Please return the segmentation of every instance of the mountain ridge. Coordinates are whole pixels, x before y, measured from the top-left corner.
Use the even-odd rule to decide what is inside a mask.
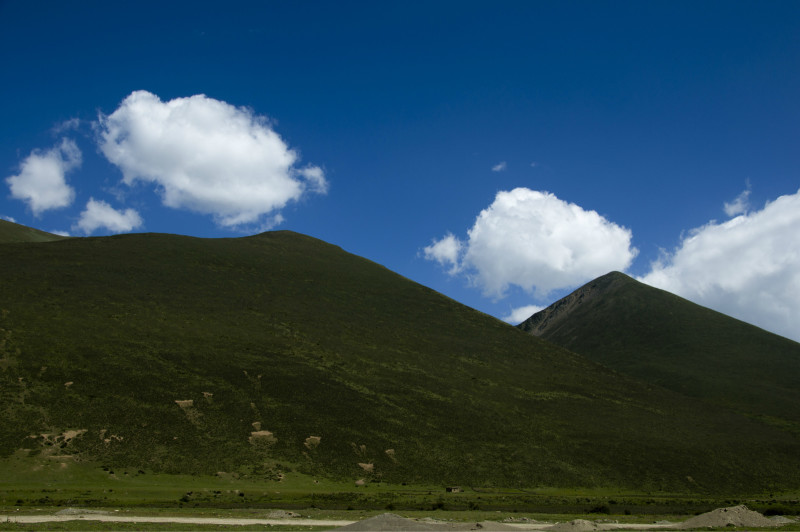
[[[620,272],[613,271],[590,282],[544,309],[536,313],[518,325],[520,329],[539,337],[546,331],[551,331],[578,306],[610,288],[611,284],[624,282],[625,275]]]
[[[520,329],[562,346],[618,371],[655,384],[787,427],[800,434],[800,413],[794,406],[800,402],[800,344],[742,321],[696,304],[671,293],[646,285],[618,272],[611,272],[592,281],[518,325]]]
[[[0,243],[46,242],[62,240],[69,237],[53,234],[9,221],[0,219]]]
[[[0,243],[0,456],[21,456],[36,468],[44,462],[93,463],[171,473],[212,474],[219,471],[274,478],[289,468],[337,479],[503,486],[613,486],[680,491],[742,492],[770,487],[794,488],[800,443],[793,435],[711,405],[699,410],[688,398],[621,374],[454,301],[370,261],[312,237],[290,232],[275,232],[240,238],[206,239],[153,233],[67,239],[49,243]]]

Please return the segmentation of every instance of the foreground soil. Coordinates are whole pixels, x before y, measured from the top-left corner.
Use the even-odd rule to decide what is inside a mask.
[[[284,512],[273,512],[276,517],[258,518],[150,516],[120,515],[112,511],[66,509],[53,514],[26,515],[12,514],[0,515],[0,522],[23,524],[37,524],[73,521],[94,521],[112,523],[133,523],[198,525],[213,526],[298,526],[321,527],[345,531],[431,531],[480,530],[490,532],[521,530],[550,530],[554,532],[585,532],[603,530],[685,530],[732,527],[739,527],[744,529],[781,527],[781,530],[800,530],[800,522],[791,518],[768,518],[743,506],[716,509],[681,522],[633,523],[617,523],[609,520],[593,521],[579,519],[558,523],[525,519],[501,522],[492,521],[472,522],[443,521],[430,518],[410,519],[388,513],[357,521],[325,519],[312,519],[293,516],[284,517]]]

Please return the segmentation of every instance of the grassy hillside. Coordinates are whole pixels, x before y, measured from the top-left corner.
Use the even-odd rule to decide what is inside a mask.
[[[616,370],[681,393],[733,409],[800,435],[800,344],[644,284],[615,271],[592,281],[569,296],[533,316],[519,327]]]
[[[52,234],[22,225],[4,220],[0,220],[0,243],[27,242],[46,242],[60,240],[66,238],[59,235]]]
[[[800,446],[794,436],[714,407],[700,408],[678,394],[637,382],[469,308],[327,243],[287,231],[234,239],[205,239],[149,234],[0,245],[0,452],[19,460],[98,463],[107,467],[178,473],[220,473],[277,478],[291,469],[338,479],[388,480],[393,482],[520,486],[609,486],[715,492],[748,491],[796,487]]]

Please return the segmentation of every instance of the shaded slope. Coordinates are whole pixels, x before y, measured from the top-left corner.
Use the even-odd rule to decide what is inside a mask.
[[[648,286],[618,272],[613,272],[591,282],[520,324],[520,328],[592,359],[614,369],[690,396],[716,403],[800,434],[800,344],[696,304],[662,290]]]
[[[275,476],[288,461],[307,471],[342,478],[381,478],[394,481],[516,485],[601,485],[721,491],[793,486],[800,448],[792,436],[713,408],[700,409],[677,394],[645,386],[455,302],[368,261],[317,240],[287,231],[236,239],[206,239],[148,234],[72,239],[44,244],[0,244],[0,452],[45,456],[65,455],[109,464],[172,472],[235,472]]]
[[[67,238],[62,236],[42,231],[29,227],[4,220],[0,220],[0,243],[27,242],[46,242],[60,240]]]

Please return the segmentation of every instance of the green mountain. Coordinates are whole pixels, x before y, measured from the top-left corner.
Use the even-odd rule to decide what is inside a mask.
[[[592,281],[519,325],[521,329],[587,357],[617,371],[703,401],[719,405],[800,435],[800,344],[639,282],[621,273],[613,272]]]
[[[64,239],[65,237],[49,233],[15,223],[4,220],[0,220],[0,243],[25,242],[46,242]]]
[[[674,392],[628,377],[458,303],[371,262],[313,238],[289,232],[273,232],[245,238],[205,239],[159,234],[134,234],[97,238],[73,238],[48,242],[0,242],[0,456],[32,461],[54,460],[157,472],[203,474],[221,472],[273,477],[288,468],[329,478],[418,483],[456,483],[475,486],[592,486],[724,493],[797,488],[800,443],[795,435],[712,405],[703,405]]]

